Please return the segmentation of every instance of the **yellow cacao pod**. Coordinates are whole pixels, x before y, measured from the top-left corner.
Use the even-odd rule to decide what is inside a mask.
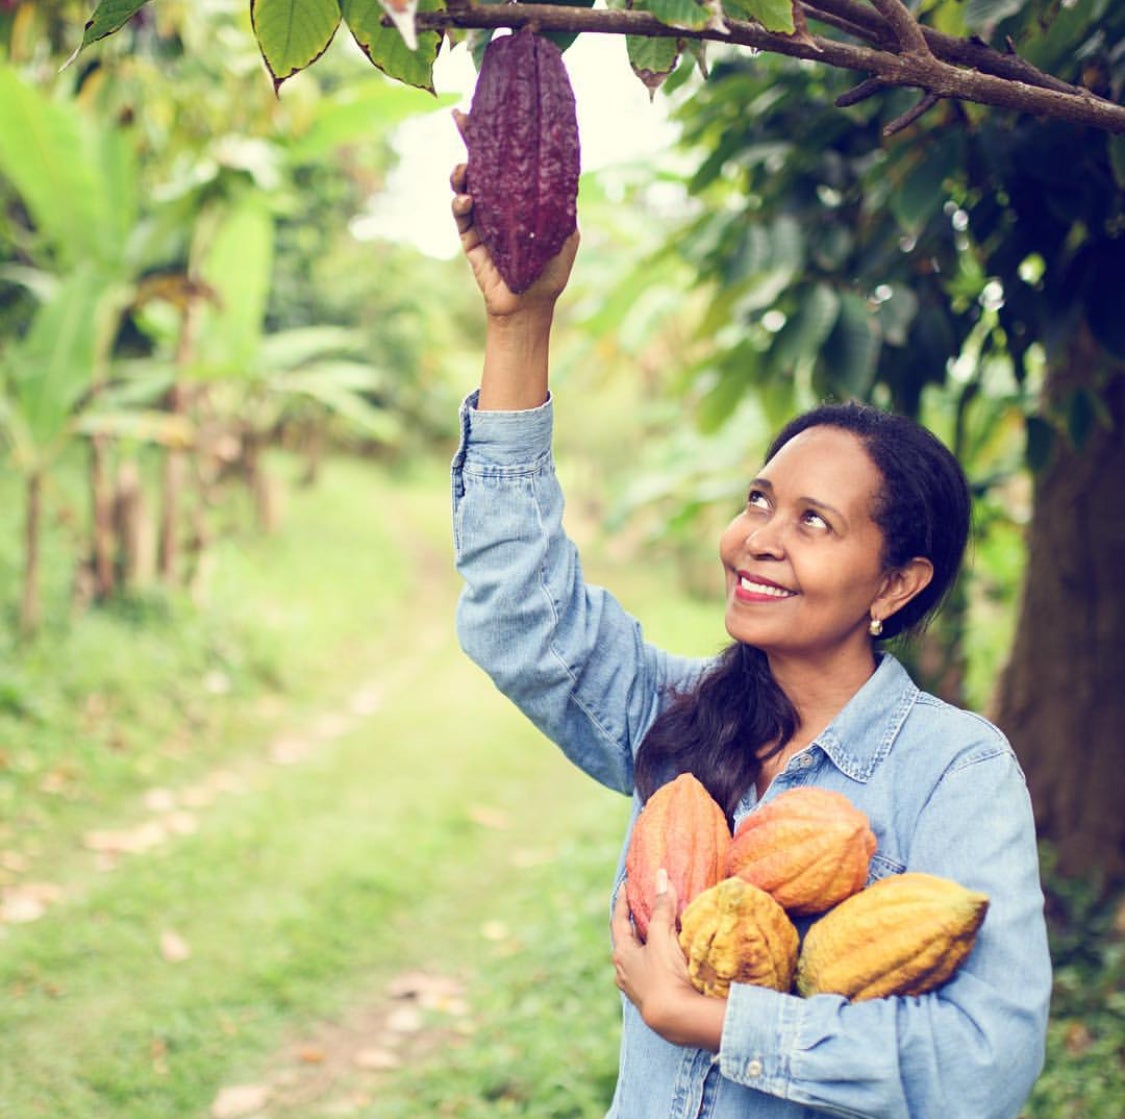
[[[626,894],[638,935],[645,939],[654,901],[656,871],[665,868],[677,898],[677,916],[703,890],[717,882],[722,876],[730,834],[725,814],[700,781],[689,773],[684,773],[659,788],[649,797],[635,822],[626,857]]]
[[[765,892],[735,876],[726,878],[699,894],[683,912],[679,939],[686,958],[692,985],[704,995],[727,998],[731,983],[752,984],[787,992],[792,986],[799,942],[797,931],[780,905]]]
[[[746,817],[737,828],[728,852],[726,874],[739,876],[770,893],[787,911],[797,914],[822,913],[864,887],[877,842],[865,814],[840,793],[811,785],[786,791]]]
[[[856,1001],[892,995],[919,995],[935,989],[951,977],[970,952],[988,907],[987,895],[967,889],[951,879],[918,872],[907,872],[880,880],[837,905],[812,925],[805,935],[798,961],[796,983],[799,994],[835,993]]]

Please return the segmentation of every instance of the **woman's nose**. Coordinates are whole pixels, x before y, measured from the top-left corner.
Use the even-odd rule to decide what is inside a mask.
[[[782,535],[775,520],[755,524],[746,535],[746,546],[749,553],[756,556],[779,556],[784,553]]]

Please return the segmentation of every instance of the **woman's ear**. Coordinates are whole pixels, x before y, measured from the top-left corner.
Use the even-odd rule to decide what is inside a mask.
[[[878,595],[872,604],[870,614],[881,619],[889,618],[909,602],[929,584],[933,576],[933,566],[930,560],[923,557],[915,557],[902,566],[887,574]]]

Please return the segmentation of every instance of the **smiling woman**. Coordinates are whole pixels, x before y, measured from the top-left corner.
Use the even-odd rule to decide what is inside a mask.
[[[866,815],[877,842],[868,881],[909,871],[945,878],[988,897],[989,909],[972,951],[952,979],[920,996],[891,995],[853,1003],[836,993],[809,996],[736,982],[723,999],[702,994],[692,985],[677,934],[675,896],[658,870],[655,902],[643,936],[630,915],[620,862],[612,924],[614,977],[625,997],[621,1064],[610,1119],[804,1119],[816,1112],[899,1119],[944,1114],[1015,1119],[1041,1067],[1051,978],[1031,806],[1015,755],[998,729],[921,691],[880,641],[917,627],[936,609],[957,575],[969,529],[969,494],[959,464],[937,438],[908,419],[857,404],[826,405],[796,418],[776,437],[719,547],[728,590],[724,617],[732,644],[716,659],[684,658],[657,648],[608,591],[585,583],[577,552],[562,528],[563,501],[551,457],[553,406],[548,381],[550,326],[578,249],[576,234],[526,293],[515,295],[505,286],[474,229],[473,202],[456,171],[453,214],[486,309],[486,344],[480,388],[465,400],[453,475],[455,553],[463,581],[457,630],[465,650],[538,727],[590,776],[633,798],[633,821],[657,788],[690,772],[719,804],[732,827],[789,789],[812,785],[841,794]]]

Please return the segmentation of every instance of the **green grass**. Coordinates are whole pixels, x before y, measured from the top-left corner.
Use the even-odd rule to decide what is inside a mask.
[[[285,1082],[303,1070],[288,1056],[294,1045],[385,1001],[389,982],[414,969],[456,977],[465,987],[464,1014],[429,1013],[426,1044],[398,1070],[376,1074],[337,1069],[342,1087],[304,1098],[278,1090],[263,1113],[271,1119],[524,1116],[539,1119],[601,1119],[610,1098],[616,1066],[618,1004],[609,961],[606,906],[628,804],[578,773],[513,711],[455,646],[445,470],[441,462],[403,471],[355,461],[334,461],[316,489],[292,489],[283,530],[265,538],[229,518],[208,600],[201,606],[160,593],[69,617],[66,539],[54,522],[46,631],[31,648],[0,640],[0,887],[49,882],[64,892],[38,921],[0,926],[0,1118],[8,1119],[166,1119],[204,1116],[224,1085]],[[1029,1119],[1117,1119],[1123,1092],[1122,942],[1116,908],[1073,889],[1054,896],[1058,990],[1047,1067],[1026,1112]],[[648,623],[652,639],[687,652],[711,652],[722,638],[716,605],[679,595],[667,564],[612,564],[596,538],[586,553],[592,578],[605,577]],[[168,790],[196,827],[104,869],[83,841],[94,829],[124,829],[167,816],[143,799],[154,787]],[[171,963],[160,951],[169,931],[191,948],[189,958]],[[213,803],[191,807],[187,793],[210,787]],[[15,500],[4,500],[0,528],[14,526]],[[292,764],[276,764],[278,744],[301,756]]]

